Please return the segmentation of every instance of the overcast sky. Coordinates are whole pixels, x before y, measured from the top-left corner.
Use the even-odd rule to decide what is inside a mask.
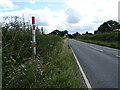
[[[113,20],[118,21],[118,1],[120,0],[0,0],[0,18],[4,16],[18,16],[22,17],[24,15],[25,18],[27,22],[27,20],[31,20],[31,16],[35,16],[36,18],[36,25],[39,25],[37,26],[41,27],[43,26],[46,33],[50,33],[52,31],[56,29],[63,30],[68,30],[70,34],[71,33],[79,32],[80,33],[85,33],[86,31],[91,32],[93,33],[102,23],[109,20]]]

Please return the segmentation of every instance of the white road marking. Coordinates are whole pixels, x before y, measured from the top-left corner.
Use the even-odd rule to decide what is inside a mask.
[[[103,52],[103,50],[96,48],[92,46],[89,46],[92,48],[99,51]]]
[[[120,57],[119,55],[116,55],[116,57]]]
[[[87,86],[87,87],[92,89],[92,88],[84,72],[76,56],[72,48],[71,49],[72,51],[78,65],[84,79]]]

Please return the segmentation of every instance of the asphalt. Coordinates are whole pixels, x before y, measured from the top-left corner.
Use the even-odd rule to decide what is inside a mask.
[[[69,41],[70,45],[74,52],[85,73],[93,89],[94,88],[118,88],[119,84],[118,86],[118,61],[120,57],[118,54],[118,50],[119,52],[120,50],[115,49],[102,46],[93,44],[91,44],[79,41],[73,39],[69,39]]]

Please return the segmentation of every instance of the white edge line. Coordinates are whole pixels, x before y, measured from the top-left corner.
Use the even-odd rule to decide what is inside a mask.
[[[71,49],[72,51],[78,65],[83,77],[88,88],[92,88],[84,72],[76,56],[72,48]]]

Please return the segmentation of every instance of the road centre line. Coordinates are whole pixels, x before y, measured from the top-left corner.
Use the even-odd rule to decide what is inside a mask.
[[[89,46],[92,48],[99,51],[103,52],[103,50],[96,48],[92,46]]]
[[[90,46],[92,48],[99,51],[103,52],[103,50],[98,49],[94,47]],[[119,55],[115,55],[116,57],[120,57]]]
[[[116,55],[116,57],[120,57],[119,55]]]

